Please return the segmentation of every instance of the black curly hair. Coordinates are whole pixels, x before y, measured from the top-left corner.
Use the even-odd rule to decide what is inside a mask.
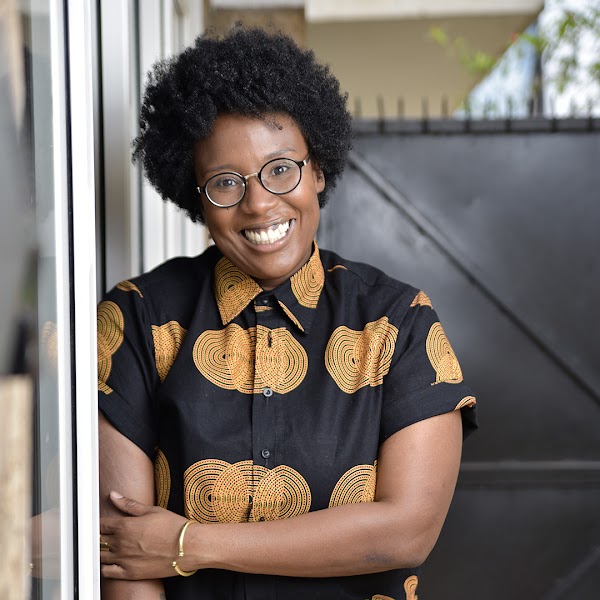
[[[257,117],[270,113],[284,113],[293,119],[303,134],[312,156],[324,174],[327,187],[319,196],[320,207],[325,205],[328,195],[342,172],[351,143],[351,117],[346,107],[347,94],[341,93],[339,83],[326,66],[319,64],[312,51],[302,50],[286,35],[238,25],[221,38],[202,36],[197,38],[194,44],[175,57],[156,63],[150,73],[140,114],[140,133],[133,143],[133,158],[142,162],[146,176],[164,200],[170,200],[186,211],[192,221],[203,221],[193,168],[193,147],[195,142],[211,133],[215,119],[221,112]]]

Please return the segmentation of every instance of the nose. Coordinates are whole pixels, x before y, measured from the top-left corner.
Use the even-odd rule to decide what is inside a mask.
[[[270,192],[264,187],[260,181],[257,173],[247,176],[246,181],[246,188],[244,197],[241,203],[241,208],[249,214],[258,214],[266,212],[275,206],[279,200],[277,195]]]

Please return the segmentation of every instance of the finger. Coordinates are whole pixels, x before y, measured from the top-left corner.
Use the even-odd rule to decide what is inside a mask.
[[[106,578],[113,579],[126,579],[126,573],[124,569],[120,566],[115,564],[103,564],[101,567],[101,575]]]
[[[117,508],[126,514],[133,516],[142,516],[151,511],[153,507],[141,503],[129,498],[123,496],[117,492],[113,491],[110,494],[110,499]]]
[[[113,535],[119,522],[124,518],[122,517],[104,517],[100,519],[100,535]]]
[[[100,563],[103,565],[111,565],[115,564],[115,560],[117,560],[114,550],[114,549],[110,548],[112,549],[108,551],[101,551],[100,554]]]

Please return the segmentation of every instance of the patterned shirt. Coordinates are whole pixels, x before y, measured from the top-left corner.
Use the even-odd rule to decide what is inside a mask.
[[[435,415],[461,409],[465,436],[477,427],[474,396],[463,382],[462,371],[427,295],[367,265],[344,260],[332,252],[320,251],[315,244],[312,256],[302,269],[274,290],[265,291],[212,246],[197,258],[177,258],[138,278],[117,284],[98,309],[99,407],[110,422],[154,460],[157,504],[201,523],[260,521],[286,518],[343,504],[374,501],[376,484],[378,448],[383,441],[406,426]],[[174,577],[164,580],[168,600],[205,600],[417,599],[418,569],[403,569],[353,577],[302,578],[247,574],[206,568],[190,578]]]

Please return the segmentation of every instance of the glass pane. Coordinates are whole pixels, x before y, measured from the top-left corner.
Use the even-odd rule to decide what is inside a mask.
[[[54,600],[61,596],[61,550],[60,439],[60,403],[70,406],[70,383],[59,373],[69,369],[58,356],[69,356],[69,350],[61,347],[68,338],[63,332],[68,331],[67,312],[59,305],[58,298],[69,297],[60,288],[69,277],[64,275],[65,267],[57,257],[57,230],[68,231],[67,227],[59,221],[66,212],[67,196],[55,198],[55,171],[54,156],[61,143],[53,129],[55,107],[52,86],[52,77],[56,70],[51,63],[51,34],[50,11],[54,10],[50,0],[32,0],[20,3],[23,30],[26,94],[25,123],[22,132],[22,144],[27,147],[27,170],[30,180],[31,202],[35,210],[38,258],[37,298],[38,378],[33,417],[33,474],[32,497],[31,597],[35,599]]]

